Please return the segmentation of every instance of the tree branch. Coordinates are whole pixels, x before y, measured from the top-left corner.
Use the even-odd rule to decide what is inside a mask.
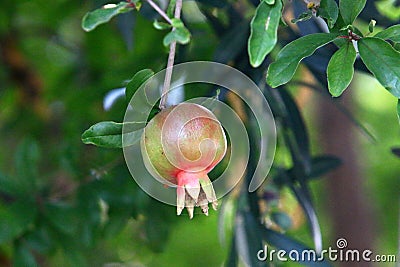
[[[176,47],[176,42],[172,42],[170,45],[170,49],[168,59],[165,77],[164,83],[161,95],[160,106],[159,104],[160,109],[164,109],[165,107],[168,95],[168,92],[170,88],[170,86],[172,74],[174,62]],[[182,0],[177,0],[176,3],[174,17],[178,19],[180,18],[181,11],[182,7]]]
[[[146,0],[152,8],[160,14],[168,23],[172,25],[172,21],[171,20],[163,10],[155,3],[151,0]]]

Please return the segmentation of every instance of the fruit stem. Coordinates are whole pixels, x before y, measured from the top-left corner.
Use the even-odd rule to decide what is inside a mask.
[[[155,3],[151,0],[146,0],[151,7],[165,19],[168,23],[172,25],[172,21],[171,20],[163,10]],[[129,0],[128,2],[130,2]]]
[[[169,53],[167,65],[165,77],[163,88],[161,93],[161,97],[159,107],[160,109],[164,109],[166,107],[166,103],[170,86],[173,68],[175,55],[176,47],[176,41],[175,41],[170,44],[170,48]],[[182,0],[178,0],[176,1],[174,17],[178,19],[180,18],[180,16],[182,8]],[[176,29],[174,28],[171,30],[173,31]]]

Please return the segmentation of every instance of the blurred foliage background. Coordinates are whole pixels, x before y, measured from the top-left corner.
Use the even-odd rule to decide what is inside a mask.
[[[86,34],[80,27],[82,18],[86,12],[102,5],[107,1],[51,1],[35,0],[31,1],[4,1],[0,10],[0,131],[0,266],[222,266],[230,254],[234,206],[231,195],[224,200],[224,212],[211,212],[210,217],[196,216],[192,221],[185,216],[176,217],[174,207],[166,206],[152,199],[138,188],[126,167],[121,150],[103,149],[85,145],[81,141],[81,133],[97,121],[107,120],[122,121],[126,106],[123,100],[116,102],[109,111],[103,108],[103,99],[110,90],[122,87],[139,69],[150,68],[158,72],[166,66],[167,49],[161,44],[165,33],[154,29],[152,21],[158,15],[145,3],[140,12],[121,15],[108,24]],[[363,204],[370,214],[372,243],[368,244],[376,253],[396,254],[399,240],[400,162],[391,152],[391,148],[399,145],[399,126],[395,110],[396,100],[371,77],[359,71],[345,99],[334,100],[350,109],[354,117],[375,136],[376,141],[371,141],[347,116],[337,115],[353,137],[354,162],[361,174],[360,190],[365,196]],[[185,2],[182,16],[193,37],[189,45],[178,47],[177,62],[196,60],[212,60],[230,64],[246,72],[248,24],[255,7],[251,1],[205,1]],[[324,141],[319,134],[321,127],[321,103],[333,107],[332,99],[303,86],[292,85],[287,89],[298,105],[308,128],[312,150],[317,154],[325,152]],[[316,212],[320,220],[325,247],[335,244],[336,238],[342,236],[336,230],[330,202],[328,179],[311,182]],[[280,194],[278,207],[291,217],[291,226],[287,234],[311,247],[313,246],[302,211],[289,190],[283,189]],[[387,8],[380,8],[382,14],[373,9],[376,1],[368,1],[370,6],[362,13],[376,19],[379,25],[388,26],[398,21],[398,6],[391,1],[379,1],[381,6],[392,3],[390,16]],[[278,160],[285,163],[285,151],[278,141]],[[352,210],[346,210],[350,217],[341,219],[343,224],[353,224]],[[291,39],[283,29],[280,33],[284,42]],[[297,75],[312,78],[305,69]],[[217,216],[228,218],[223,226]],[[292,10],[288,9],[287,16],[293,18]],[[301,1],[294,1],[293,5],[304,5]],[[337,133],[335,141],[340,142],[341,135]],[[360,21],[361,28],[369,25]],[[225,238],[220,234],[226,230]],[[282,266],[293,266],[292,262]],[[261,247],[253,247],[257,252]]]

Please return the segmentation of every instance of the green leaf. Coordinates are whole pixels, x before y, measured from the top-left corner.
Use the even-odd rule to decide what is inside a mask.
[[[312,18],[313,14],[311,10],[306,10],[308,11],[304,12],[297,17],[299,18],[293,19],[290,21],[293,23],[295,23],[308,20]]]
[[[35,258],[29,248],[22,242],[20,241],[15,243],[14,248],[14,259],[13,266],[16,267],[35,267],[39,266],[36,261]]]
[[[173,30],[166,35],[163,40],[163,45],[165,46],[169,46],[172,42],[176,42],[182,44],[187,44],[190,40],[190,36],[191,38],[190,32],[184,27],[180,27],[182,28],[177,28]]]
[[[101,8],[88,13],[84,16],[82,21],[82,25],[81,25],[84,30],[88,32],[91,31],[97,27],[98,25],[103,24],[108,22],[114,17],[120,14],[125,13],[130,11],[134,8],[129,6],[131,5],[130,4],[126,2],[121,2],[118,4],[111,4],[105,5]]]
[[[381,39],[373,37],[367,37],[358,41],[358,45],[359,51],[361,58],[366,66],[374,75],[379,82],[392,94],[396,97],[400,99],[400,52],[396,51],[390,44],[386,42]]]
[[[336,97],[340,96],[343,92],[349,85],[353,77],[354,71],[354,63],[356,59],[356,51],[351,41],[346,43],[348,44],[342,46],[338,51],[336,51],[330,60],[327,69],[328,87],[330,92],[332,96]]]
[[[251,65],[254,67],[257,67],[261,65],[265,58],[271,51],[277,43],[277,31],[281,17],[282,5],[281,1],[276,1],[274,5],[272,6],[264,2],[260,3],[256,10],[255,15],[252,20],[250,25],[251,29],[251,32],[248,43],[248,51]]]
[[[267,81],[270,86],[274,88],[286,83],[292,78],[299,64],[302,59],[311,55],[315,52],[316,49],[334,40],[338,35],[338,33],[317,33],[313,34],[307,35],[293,41],[284,47],[279,53],[275,62],[270,65],[268,69],[267,76]]]
[[[136,73],[128,83],[126,87],[125,96],[126,96],[126,100],[129,102],[135,93],[148,79],[154,75],[154,72],[150,69],[145,69]]]
[[[122,130],[124,126],[124,123],[119,123],[114,122],[110,121],[103,121],[105,122],[100,122],[92,126],[82,134],[82,139],[83,143],[87,144],[91,144],[102,147],[109,148],[123,148],[122,140],[124,137],[124,145],[128,146],[132,145],[140,140],[143,131],[138,131],[145,127],[145,123],[141,122],[133,123],[125,123],[126,128],[129,126],[129,131],[123,135]]]
[[[317,13],[317,15],[321,17],[326,19],[329,28],[333,28],[338,18],[339,9],[335,1],[333,0],[321,0],[320,3]]]
[[[364,8],[366,3],[366,0],[339,0],[339,9],[345,23],[349,25],[352,24]]]
[[[7,206],[0,206],[0,244],[7,242],[19,236],[31,226],[35,219],[37,214],[37,209],[34,203],[30,198],[25,200],[20,200],[12,203]]]
[[[172,27],[173,26],[168,23],[162,22],[155,20],[153,23],[154,28],[156,28],[158,30],[162,30],[171,29]]]
[[[20,192],[31,192],[35,191],[36,187],[36,183],[38,176],[38,164],[40,157],[40,150],[39,146],[35,140],[29,138],[25,138],[18,146],[16,151],[15,158],[16,177],[13,178]]]
[[[394,42],[400,42],[400,25],[394,25],[376,34],[374,37],[379,38],[385,40],[389,39],[393,41]]]
[[[76,230],[78,226],[77,221],[78,217],[77,214],[72,206],[65,203],[58,202],[54,203],[46,203],[45,208],[45,215],[49,223],[50,223],[62,233],[69,234],[73,234]]]

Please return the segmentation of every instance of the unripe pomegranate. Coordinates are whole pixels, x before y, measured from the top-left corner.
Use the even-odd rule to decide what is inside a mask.
[[[147,169],[156,179],[170,186],[177,186],[177,214],[180,215],[185,206],[188,210],[190,218],[193,218],[194,206],[200,206],[203,212],[208,216],[208,202],[211,202],[215,211],[217,207],[217,199],[211,182],[207,174],[221,161],[225,154],[227,145],[223,128],[213,113],[204,107],[193,103],[181,103],[181,104],[164,109],[153,118],[146,126],[141,141],[141,150],[144,162]]]

